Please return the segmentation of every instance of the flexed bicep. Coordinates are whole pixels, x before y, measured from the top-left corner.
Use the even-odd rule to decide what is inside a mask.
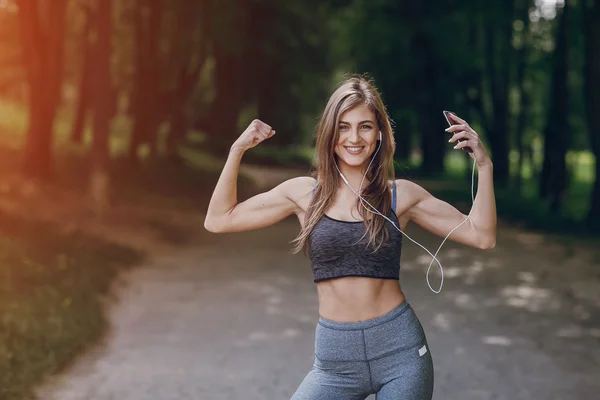
[[[266,192],[258,194],[248,199],[237,204],[229,210],[221,215],[207,215],[205,222],[205,228],[210,231],[216,233],[248,231],[265,227],[276,223],[296,212],[298,207],[293,198],[294,188],[296,178],[284,182],[272,189]]]

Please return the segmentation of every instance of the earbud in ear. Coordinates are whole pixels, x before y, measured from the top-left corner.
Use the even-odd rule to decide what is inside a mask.
[[[383,132],[379,131],[379,140],[382,141],[382,133]]]

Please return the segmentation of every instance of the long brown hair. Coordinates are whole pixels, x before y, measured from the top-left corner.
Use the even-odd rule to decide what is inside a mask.
[[[315,155],[317,159],[316,169],[312,174],[318,182],[314,195],[305,213],[305,223],[299,234],[292,243],[295,243],[294,253],[302,251],[306,254],[308,247],[308,238],[314,227],[333,203],[335,193],[341,178],[334,164],[336,157],[334,149],[339,137],[339,117],[346,111],[360,105],[367,105],[375,115],[378,129],[383,134],[381,146],[366,175],[369,184],[360,195],[384,215],[391,209],[391,198],[389,182],[394,177],[393,158],[395,147],[395,142],[390,120],[380,95],[371,78],[360,75],[352,75],[343,80],[331,96],[324,110],[317,128]],[[375,252],[384,242],[388,236],[384,218],[372,213],[373,218],[365,218],[370,213],[362,206],[358,208],[367,228],[365,233],[369,238],[367,245],[376,244]]]

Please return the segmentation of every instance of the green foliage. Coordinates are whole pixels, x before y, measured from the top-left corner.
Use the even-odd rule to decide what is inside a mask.
[[[46,374],[54,373],[84,347],[98,339],[105,326],[101,297],[106,296],[110,282],[120,269],[141,261],[141,255],[135,252],[77,232],[59,234],[56,226],[17,219],[0,213],[1,236],[0,244],[0,398],[10,400],[22,399]]]

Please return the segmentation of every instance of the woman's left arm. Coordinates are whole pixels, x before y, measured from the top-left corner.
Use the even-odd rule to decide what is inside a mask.
[[[458,228],[450,235],[449,239],[461,243],[482,249],[490,249],[496,246],[496,225],[497,221],[493,179],[493,165],[487,152],[481,143],[478,135],[465,121],[453,115],[449,115],[457,124],[447,129],[448,132],[455,132],[449,142],[455,142],[459,139],[467,139],[458,143],[454,148],[461,151],[462,147],[470,147],[473,152],[468,154],[478,165],[478,180],[477,193],[470,214],[470,219]],[[408,218],[424,228],[444,238],[455,227],[468,217],[449,204],[436,198],[417,184],[409,184],[407,188],[413,204],[407,212]]]

